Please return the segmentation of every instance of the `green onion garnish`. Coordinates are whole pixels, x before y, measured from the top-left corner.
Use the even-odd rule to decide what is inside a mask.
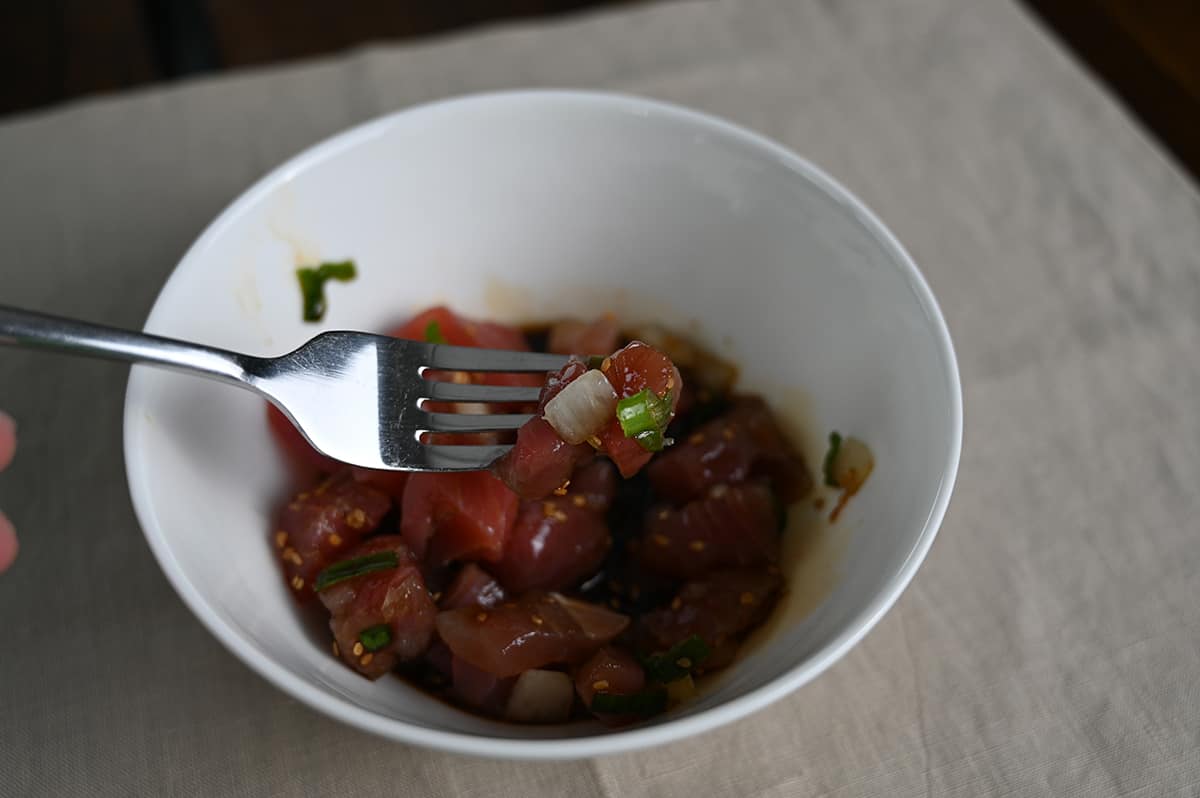
[[[842,444],[842,437],[838,432],[834,431],[829,434],[829,448],[823,462],[823,472],[825,484],[830,487],[840,487],[836,479],[834,473],[834,465]]]
[[[590,707],[593,712],[621,715],[651,716],[665,711],[668,699],[667,691],[661,687],[654,687],[636,693],[620,695],[600,692],[595,694]]]
[[[425,342],[433,344],[449,344],[447,340],[440,329],[440,323],[436,320],[431,320],[427,325],[424,332]]]
[[[320,592],[335,584],[364,574],[398,567],[399,563],[396,553],[392,551],[383,551],[335,563],[324,570],[318,575],[314,583],[314,590]]]
[[[358,639],[366,650],[370,652],[376,652],[382,649],[390,643],[392,639],[390,627],[388,624],[379,624],[365,629],[359,634]]]
[[[356,278],[356,267],[353,260],[338,262],[325,262],[316,267],[303,267],[296,270],[301,289],[303,302],[303,320],[308,321],[319,321],[324,315],[327,307],[324,292],[325,283],[329,280],[348,281]]]
[[[687,675],[710,655],[711,650],[704,640],[696,634],[670,648],[666,653],[653,655],[644,659],[642,664],[648,678],[654,682],[669,683]]]
[[[661,398],[648,389],[644,389],[635,395],[621,399],[617,402],[616,416],[626,437],[635,439],[645,450],[653,452],[660,451],[663,447],[663,433],[670,419],[671,407],[671,393]]]

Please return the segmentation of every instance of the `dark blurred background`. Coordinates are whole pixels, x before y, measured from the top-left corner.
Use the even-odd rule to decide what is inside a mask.
[[[320,55],[366,43],[412,40],[507,20],[562,15],[663,0],[239,0],[0,0],[0,115],[29,110],[85,95],[108,92],[189,76]],[[1200,177],[1200,0],[1020,0],[1113,91],[1194,176]]]

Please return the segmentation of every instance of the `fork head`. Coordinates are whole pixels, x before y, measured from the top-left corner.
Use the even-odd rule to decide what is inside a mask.
[[[402,340],[363,332],[324,332],[290,354],[270,359],[258,359],[246,366],[251,384],[284,412],[317,450],[335,459],[365,468],[408,471],[465,471],[485,469],[511,446],[457,444],[454,439],[466,433],[515,430],[533,416],[518,412],[476,414],[431,412],[423,406],[429,402],[453,402],[518,407],[537,402],[539,387],[495,386],[435,380],[443,372],[515,372],[544,373],[561,368],[568,360],[566,356],[524,352],[506,352]],[[431,433],[438,435],[436,444],[426,440]]]

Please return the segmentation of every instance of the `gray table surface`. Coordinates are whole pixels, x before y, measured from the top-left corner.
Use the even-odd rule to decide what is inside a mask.
[[[472,91],[523,86],[578,86],[628,91],[696,106],[775,137],[828,169],[874,207],[912,251],[940,299],[959,347],[968,425],[959,487],[941,536],[910,590],[870,637],[824,677],[770,709],[702,738],[632,755],[549,766],[462,758],[392,744],[339,725],[289,699],[235,661],[188,613],[155,566],[134,520],[123,477],[120,418],[126,372],[121,367],[0,350],[0,404],[20,420],[21,450],[13,469],[0,478],[0,502],[23,534],[23,553],[0,587],[0,795],[242,795],[621,796],[1200,795],[1200,197],[1110,97],[1013,4],[991,0],[897,0],[886,2],[749,1],[668,3],[598,16],[479,32],[412,46],[369,48],[331,59],[89,101],[0,122],[0,301],[127,326],[140,325],[171,266],[208,221],[256,177],[305,146],[355,122],[424,100]]]

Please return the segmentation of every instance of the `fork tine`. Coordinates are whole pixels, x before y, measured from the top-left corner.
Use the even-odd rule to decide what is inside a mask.
[[[569,358],[563,355],[544,353],[491,350],[438,344],[430,346],[426,364],[430,368],[441,370],[487,372],[545,372],[556,371],[564,366]]]
[[[476,432],[510,430],[518,428],[535,416],[527,414],[474,414],[440,413],[426,413],[425,419],[428,423],[427,431],[438,433]]]
[[[537,402],[541,389],[537,387],[513,386],[492,386],[469,383],[465,384],[446,382],[427,381],[421,391],[421,395],[433,401],[492,403],[511,402]]]
[[[456,445],[422,444],[416,449],[416,456],[421,460],[420,465],[430,471],[471,471],[484,470],[500,457],[509,451],[511,447],[506,445]]]

